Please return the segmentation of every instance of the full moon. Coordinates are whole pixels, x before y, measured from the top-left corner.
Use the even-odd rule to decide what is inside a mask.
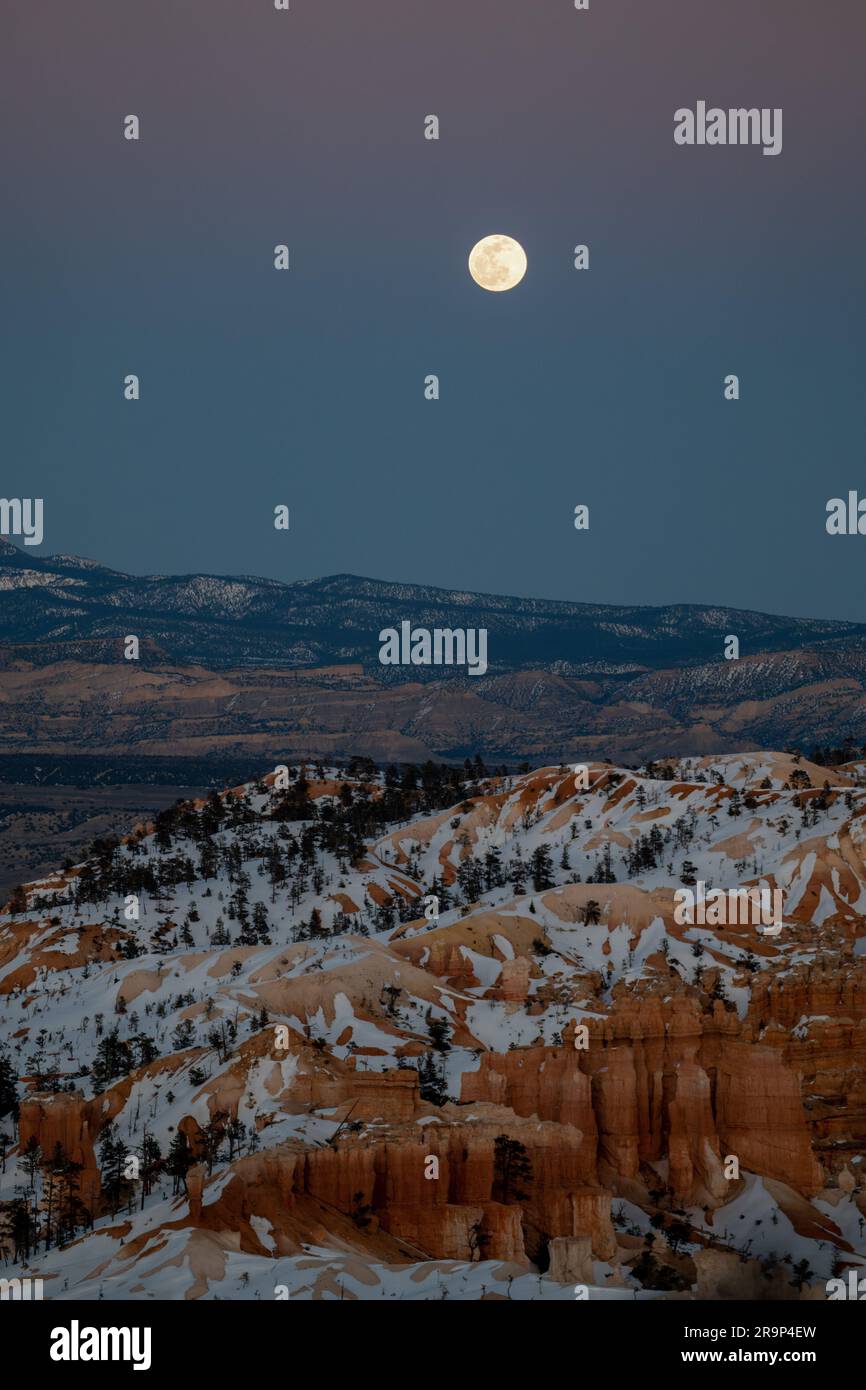
[[[471,249],[468,263],[471,276],[477,284],[488,291],[497,292],[513,289],[523,278],[527,268],[527,257],[521,245],[509,236],[494,233],[483,238]]]

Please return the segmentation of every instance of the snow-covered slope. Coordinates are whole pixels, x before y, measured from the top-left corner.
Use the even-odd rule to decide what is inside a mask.
[[[860,1112],[844,1098],[862,1092],[866,1013],[864,821],[866,798],[857,766],[831,771],[773,752],[651,767],[642,774],[590,763],[586,788],[567,766],[496,780],[482,770],[392,777],[329,768],[316,782],[297,769],[166,814],[119,845],[99,844],[85,864],[31,886],[0,922],[1,1039],[21,1104],[20,1127],[1,1119],[12,1149],[0,1182],[10,1257],[48,1278],[52,1297],[572,1297],[576,1281],[596,1296],[655,1295],[680,1288],[708,1297],[728,1259],[780,1297],[818,1289],[837,1264],[863,1255]],[[744,922],[683,922],[674,893],[700,881],[708,893],[749,885],[782,892],[782,931]],[[501,1175],[505,1138],[529,1156],[523,1195]],[[40,1208],[28,1243],[12,1230],[15,1212],[36,1197]],[[30,1178],[24,1150],[38,1142],[43,1160]],[[54,1186],[71,1213],[47,1213]],[[81,1164],[68,1183],[60,1158]],[[424,1169],[437,1154],[442,1172],[431,1179]]]

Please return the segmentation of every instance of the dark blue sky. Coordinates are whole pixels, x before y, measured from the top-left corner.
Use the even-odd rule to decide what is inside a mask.
[[[828,538],[824,529],[826,499],[866,485],[864,461],[864,195],[861,92],[866,13],[859,0],[592,0],[588,14],[558,0],[294,0],[288,15],[265,1],[6,0],[0,45],[7,210],[4,221],[3,495],[45,498],[45,552],[76,551],[130,572],[248,572],[291,580],[341,571],[462,588],[603,602],[712,602],[801,615],[865,619],[866,537]],[[673,144],[673,111],[698,101],[784,108],[784,152],[773,160],[750,148],[680,149]],[[510,232],[526,246],[530,270],[513,294],[487,295],[468,278],[466,255],[486,232]],[[726,404],[721,389],[727,372],[740,374],[742,401]],[[141,402],[122,401],[125,373],[141,375]],[[272,270],[272,247],[289,243],[293,270]],[[591,271],[572,270],[574,243],[591,245]],[[127,112],[141,116],[141,143],[121,139]],[[291,506],[291,532],[273,531],[272,507]],[[590,504],[590,532],[573,531],[573,507]],[[423,400],[426,374],[441,376],[441,401]],[[423,118],[440,116],[441,141],[423,141]]]

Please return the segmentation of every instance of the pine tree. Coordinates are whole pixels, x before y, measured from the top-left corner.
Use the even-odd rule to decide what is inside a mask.
[[[55,1192],[56,1188],[55,1177],[61,1173],[65,1155],[58,1140],[52,1155],[48,1158],[44,1157],[41,1165],[42,1177],[42,1209],[45,1214],[45,1219],[43,1231],[46,1251],[50,1249],[54,1232],[53,1221],[55,1206]]]
[[[119,1038],[117,1026],[103,1037],[97,1048],[92,1073],[94,1088],[99,1092],[104,1091],[115,1078],[128,1075],[134,1066],[134,1056],[129,1042]]]
[[[269,932],[269,924],[267,908],[263,903],[258,902],[254,905],[253,912],[253,928],[258,941],[262,944],[271,944]]]
[[[494,847],[486,852],[484,860],[484,889],[488,892],[504,883],[501,854],[498,848]]]
[[[163,1160],[159,1144],[145,1126],[142,1143],[137,1152],[140,1162],[140,1170],[142,1187],[141,1208],[144,1209],[145,1199],[150,1193],[164,1166]]]
[[[43,1185],[42,1209],[45,1213],[44,1237],[46,1251],[50,1248],[53,1239],[55,1244],[60,1244],[74,1237],[78,1229],[86,1224],[92,1224],[92,1215],[84,1206],[79,1195],[82,1165],[69,1159],[58,1140],[50,1159],[42,1163]]]
[[[540,892],[554,887],[553,866],[550,847],[547,843],[543,843],[534,850],[529,861],[529,868],[532,878],[534,892]]]
[[[195,1163],[186,1135],[181,1131],[177,1131],[170,1146],[168,1155],[165,1161],[165,1171],[173,1178],[173,1194],[177,1195],[182,1190],[188,1196],[187,1182],[186,1180],[188,1171]]]
[[[391,1018],[398,1018],[397,1003],[402,992],[401,988],[391,985],[385,985],[382,990],[386,1011]]]
[[[220,914],[216,920],[214,933],[211,939],[211,944],[215,946],[225,946],[230,945],[231,939],[223,918]]]
[[[516,896],[521,896],[525,893],[526,873],[526,867],[521,857],[518,845],[514,859],[510,861],[508,879]]]
[[[282,821],[295,821],[312,819],[314,812],[314,807],[309,796],[309,784],[303,771],[299,776],[283,794],[279,802],[275,805],[271,815],[273,820]]]
[[[223,1112],[217,1111],[204,1127],[201,1132],[201,1138],[203,1157],[207,1165],[208,1176],[213,1172],[214,1165],[218,1161],[220,1148],[226,1136],[226,1125],[227,1115]]]
[[[130,1039],[130,1045],[136,1052],[136,1066],[141,1067],[155,1060],[160,1053],[153,1039],[147,1033],[139,1033]]]
[[[27,895],[23,885],[17,885],[13,889],[8,900],[6,911],[12,915],[16,915],[26,912],[28,907]]]
[[[209,1028],[207,1035],[207,1043],[217,1052],[217,1060],[221,1064],[228,1060],[232,1050],[232,1038],[230,1032],[225,1023],[221,1022]]]
[[[199,852],[199,862],[198,873],[200,878],[206,881],[216,877],[218,872],[219,859],[216,847],[211,840],[207,838],[201,846]]]
[[[428,1013],[428,1030],[434,1050],[442,1054],[448,1052],[451,1047],[450,1039],[451,1033],[451,1028],[447,1020],[443,1018],[436,1018]]]
[[[236,1153],[240,1153],[247,1134],[247,1126],[236,1117],[229,1121],[225,1131],[229,1146],[228,1161],[232,1162]]]
[[[174,1050],[179,1051],[185,1050],[193,1045],[195,1033],[193,1021],[187,1018],[186,1020],[181,1020],[172,1032],[171,1039]]]
[[[17,1077],[11,1061],[6,1055],[0,1055],[0,1120],[8,1116],[17,1122],[19,1111],[17,1088]]]
[[[438,1106],[442,1106],[448,1100],[443,1065],[437,1062],[433,1052],[426,1052],[420,1060],[418,1071],[419,1077],[419,1086],[421,1099]]]
[[[29,1201],[26,1197],[16,1196],[10,1204],[8,1215],[8,1228],[12,1239],[15,1262],[22,1261],[29,1261],[32,1250],[37,1246],[37,1224]]]
[[[493,1200],[505,1204],[527,1200],[527,1195],[520,1187],[521,1182],[530,1182],[532,1178],[532,1169],[525,1146],[505,1135],[499,1135],[494,1142],[494,1173],[492,1195]]]
[[[116,1125],[110,1121],[101,1132],[99,1150],[102,1188],[113,1217],[130,1197],[132,1188],[126,1173],[129,1151],[124,1141],[118,1135]]]
[[[28,1175],[30,1190],[34,1191],[36,1174],[39,1170],[42,1160],[42,1150],[35,1136],[31,1135],[18,1161]]]

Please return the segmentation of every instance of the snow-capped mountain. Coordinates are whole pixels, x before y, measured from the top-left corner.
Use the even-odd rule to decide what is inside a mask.
[[[660,608],[590,604],[489,595],[340,575],[288,583],[259,578],[198,575],[134,577],[73,556],[38,557],[0,539],[0,643],[28,647],[39,664],[55,658],[61,645],[68,655],[89,658],[130,631],[157,647],[166,662],[203,664],[218,669],[248,665],[312,667],[356,663],[384,677],[378,661],[379,631],[406,620],[423,628],[487,628],[491,671],[548,670],[571,676],[617,675],[722,662],[725,634],[739,634],[744,655],[816,648],[829,654],[855,649],[866,657],[866,625],[832,621],[792,619],[715,606],[677,605]],[[438,673],[416,668],[395,674],[397,679],[431,679]]]
[[[67,555],[42,559],[0,541],[0,739],[8,753],[60,757],[98,752],[112,758],[214,758],[242,755],[251,769],[260,759],[369,756],[381,762],[460,758],[480,751],[490,764],[604,758],[632,764],[663,754],[691,755],[747,747],[798,747],[804,751],[850,737],[866,743],[866,625],[794,619],[708,606],[620,607],[491,596],[343,576],[291,583],[219,576],[133,577]],[[405,623],[426,630],[486,630],[487,671],[473,677],[461,666],[382,665],[379,633]],[[139,639],[138,660],[126,660],[125,639],[130,633]],[[726,641],[731,634],[739,639],[739,659],[725,660]]]

